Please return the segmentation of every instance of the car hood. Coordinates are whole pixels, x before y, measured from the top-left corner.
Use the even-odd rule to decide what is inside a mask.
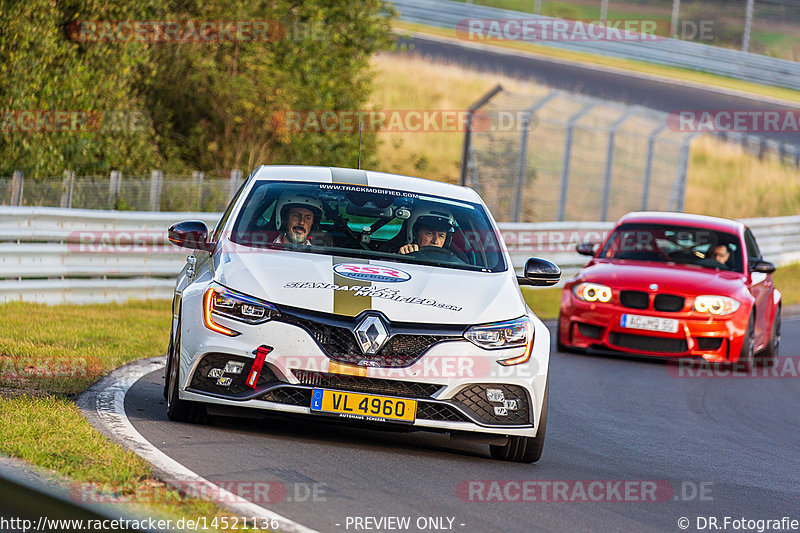
[[[610,262],[599,261],[586,267],[579,272],[578,280],[601,283],[617,289],[639,290],[650,292],[650,284],[658,284],[658,293],[671,293],[687,295],[713,294],[722,295],[732,295],[743,288],[744,275],[740,273],[685,265],[666,264],[640,261],[623,261]]]
[[[230,244],[225,251],[214,255],[214,279],[227,287],[276,304],[327,313],[354,316],[367,309],[381,311],[389,320],[402,322],[446,324],[478,324],[514,318],[525,314],[526,309],[513,271],[494,273],[479,272],[370,259],[352,258],[313,253],[251,248]],[[392,269],[387,278],[403,281],[384,281],[385,268]]]

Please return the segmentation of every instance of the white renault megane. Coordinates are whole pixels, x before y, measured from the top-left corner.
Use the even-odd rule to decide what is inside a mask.
[[[524,302],[518,285],[553,285],[561,276],[557,266],[541,259],[529,258],[522,276],[516,276],[500,234],[482,199],[471,189],[428,180],[354,169],[290,166],[260,166],[247,178],[211,234],[202,222],[186,220],[168,229],[171,243],[193,249],[176,282],[170,345],[167,357],[165,392],[170,420],[200,422],[209,414],[241,413],[241,408],[323,418],[332,422],[469,434],[489,444],[492,457],[519,462],[536,462],[542,454],[547,414],[550,333]]]

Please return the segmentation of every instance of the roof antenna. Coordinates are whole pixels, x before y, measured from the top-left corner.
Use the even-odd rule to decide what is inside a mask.
[[[362,133],[363,117],[359,122],[359,141],[358,162],[358,167],[356,167],[360,170],[361,155]]]

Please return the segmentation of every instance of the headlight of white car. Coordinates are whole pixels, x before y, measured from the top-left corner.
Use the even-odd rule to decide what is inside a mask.
[[[737,311],[740,306],[740,302],[730,297],[715,295],[702,295],[696,297],[694,303],[693,310],[703,313],[709,313],[715,315],[725,315]]]
[[[584,282],[574,286],[573,291],[576,297],[584,301],[591,302],[600,301],[598,302],[605,303],[610,302],[612,298],[612,292],[610,287],[601,284]]]
[[[278,309],[273,305],[244,294],[234,291],[213,282],[204,294],[204,322],[207,328],[219,333],[230,336],[235,336],[240,334],[213,321],[213,315],[218,315],[249,324],[257,324],[265,322],[280,315]]]
[[[525,363],[530,359],[534,335],[534,327],[532,321],[526,315],[517,319],[495,323],[473,326],[463,334],[467,340],[480,347],[488,350],[518,347],[525,347],[526,349],[523,355],[499,361],[499,363],[507,366]]]

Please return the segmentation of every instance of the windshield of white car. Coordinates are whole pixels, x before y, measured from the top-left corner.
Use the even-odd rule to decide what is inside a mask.
[[[507,267],[497,233],[484,207],[479,204],[399,190],[341,184],[265,181],[255,183],[238,213],[230,235],[231,242],[252,247],[290,250],[295,252],[324,254],[433,265],[442,267],[493,272],[505,271]],[[292,222],[291,217],[308,216],[305,222]],[[431,242],[432,233],[439,236]]]
[[[615,230],[606,242],[598,257],[601,258],[685,264],[706,268],[743,272],[742,251],[739,238],[733,234],[701,228],[684,226],[641,224],[623,224]]]

